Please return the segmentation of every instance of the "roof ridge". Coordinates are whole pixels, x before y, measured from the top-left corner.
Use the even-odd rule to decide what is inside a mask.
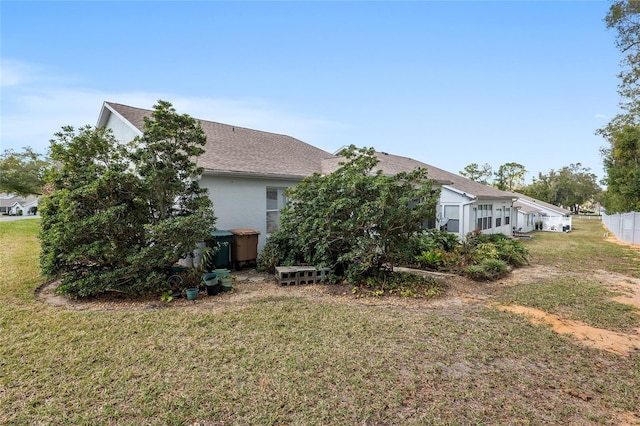
[[[290,135],[284,133],[280,133],[262,130],[252,128],[248,127],[231,124],[210,120],[199,118],[187,113],[192,118],[199,122],[210,123],[225,126],[231,127],[237,129],[241,129],[258,132],[281,136],[290,137],[296,139],[298,139]],[[113,105],[124,107],[146,112],[150,114],[153,112],[153,109],[142,108],[114,102],[105,101],[106,104]],[[313,146],[313,145],[306,143],[309,145]],[[302,141],[300,142],[307,143]]]

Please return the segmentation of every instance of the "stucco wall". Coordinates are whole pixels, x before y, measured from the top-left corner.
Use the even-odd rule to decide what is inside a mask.
[[[213,203],[214,212],[217,218],[216,227],[220,230],[226,230],[238,228],[251,228],[259,231],[258,244],[258,251],[262,250],[267,239],[266,226],[266,187],[274,187],[279,188],[295,186],[299,181],[286,180],[212,176],[205,174],[202,178],[200,185],[208,190]]]
[[[120,119],[114,114],[110,114],[105,127],[111,129],[115,137],[118,141],[122,143],[126,143],[134,139],[139,133],[135,131],[128,125]]]

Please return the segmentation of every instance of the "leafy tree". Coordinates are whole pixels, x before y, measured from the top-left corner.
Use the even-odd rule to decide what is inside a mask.
[[[169,102],[159,101],[154,107],[151,119],[145,117],[143,136],[135,139],[132,144],[133,151],[131,157],[143,182],[144,196],[147,201],[147,221],[145,225],[145,243],[140,252],[132,261],[138,268],[153,267],[155,271],[160,271],[192,251],[196,244],[207,239],[214,227],[215,220],[210,199],[206,188],[200,188],[198,180],[204,170],[196,165],[192,159],[204,153],[203,147],[206,143],[206,136],[197,121],[188,115],[178,115]]]
[[[640,128],[636,126],[624,126],[619,130],[611,132],[611,147],[602,150],[605,168],[607,175],[604,180],[607,188],[603,201],[604,208],[610,213],[636,211],[640,211]]]
[[[374,170],[378,162],[373,149],[350,147],[342,152],[345,161],[338,170],[326,176],[315,174],[305,179],[293,189],[288,190],[289,200],[281,216],[281,229],[270,237],[268,244],[278,244],[279,261],[301,262],[332,267],[336,273],[353,279],[376,273],[399,252],[403,250],[413,234],[421,230],[423,222],[434,217],[438,194],[433,188],[433,181],[427,178],[427,170],[421,169],[390,176]],[[264,248],[268,252],[273,253],[272,249]]]
[[[42,155],[36,152],[31,147],[25,147],[22,152],[16,152],[12,150],[5,150],[0,156],[0,192],[15,193],[25,196],[31,194],[43,194],[44,176],[46,169],[50,166],[50,162]]]
[[[86,126],[77,132],[71,127],[64,127],[51,142],[51,157],[61,165],[46,177],[53,187],[53,193],[41,199],[41,268],[44,275],[53,278],[63,278],[58,291],[75,296],[85,296],[98,293],[109,288],[121,290],[136,286],[134,269],[129,259],[136,254],[144,242],[144,212],[139,178],[128,171],[126,153],[117,143],[110,132]]]
[[[458,173],[463,176],[467,178],[484,184],[488,184],[490,179],[493,175],[492,167],[487,163],[481,166],[476,163],[472,163],[468,165],[462,170]]]
[[[640,96],[640,2],[633,0],[617,0],[613,1],[605,18],[605,22],[608,29],[612,29],[617,32],[616,39],[616,45],[620,51],[624,54],[621,64],[622,69],[618,76],[620,81],[618,88],[619,93],[627,101],[622,105],[625,109],[633,112],[637,115]]]
[[[514,191],[523,185],[524,181],[524,176],[526,175],[527,171],[523,165],[515,162],[509,162],[501,165],[495,175],[495,185],[498,189],[506,191]]]
[[[607,27],[617,32],[616,45],[624,55],[621,65],[622,69],[619,75],[620,80],[618,91],[622,97],[621,106],[624,112],[616,116],[605,126],[596,132],[605,138],[610,145],[601,150],[606,176],[602,181],[608,186],[603,198],[603,205],[608,212],[625,212],[640,209],[640,175],[637,164],[638,140],[640,133],[640,2],[629,0],[617,0],[612,2],[605,19]]]
[[[595,174],[590,172],[589,168],[582,167],[581,162],[564,167],[557,171],[551,169],[548,174],[539,173],[537,178],[534,178],[532,184],[522,188],[521,192],[537,199],[556,205],[564,206],[574,211],[578,212],[581,206],[587,202],[599,196],[602,190],[597,183],[597,178]]]
[[[47,177],[54,191],[41,202],[42,223],[41,236],[42,243],[41,262],[42,273],[51,278],[61,278],[59,292],[77,297],[89,296],[111,289],[135,293],[154,293],[164,288],[166,268],[190,252],[209,236],[215,222],[210,200],[195,178],[201,172],[190,157],[201,154],[206,138],[195,120],[185,115],[178,115],[168,102],[159,101],[154,107],[151,119],[145,119],[144,135],[129,145],[120,145],[108,130],[87,126],[76,132],[72,127],[64,127],[51,142],[51,157],[59,165]]]

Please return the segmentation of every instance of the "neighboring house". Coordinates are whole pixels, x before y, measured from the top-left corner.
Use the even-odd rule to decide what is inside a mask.
[[[536,223],[542,223],[542,230],[558,232],[565,232],[571,230],[572,222],[571,211],[533,198],[519,193],[512,193],[518,200],[513,203],[518,212],[517,216],[518,220],[514,228],[519,231],[524,232],[529,232],[535,229]]]
[[[0,214],[5,215],[28,215],[32,207],[38,207],[38,195],[29,195],[25,197],[15,194],[10,194],[2,193],[0,196]]]
[[[205,153],[197,159],[197,165],[205,169],[199,184],[208,189],[218,219],[216,225],[218,229],[250,228],[259,231],[258,250],[262,249],[269,234],[278,229],[279,210],[285,206],[284,190],[295,185],[315,172],[327,174],[335,170],[343,158],[312,146],[292,137],[208,121],[198,120],[207,137]],[[375,153],[380,161],[378,166],[386,175],[412,170],[418,167],[427,168],[429,176],[442,188],[439,206],[437,223],[432,224],[455,234],[460,238],[477,228],[484,233],[502,233],[510,235],[515,217],[515,211],[512,206],[514,195],[409,158],[383,153]],[[109,102],[104,102],[97,125],[110,128],[119,142],[127,142],[142,134],[144,127],[144,117],[150,117],[151,111]]]

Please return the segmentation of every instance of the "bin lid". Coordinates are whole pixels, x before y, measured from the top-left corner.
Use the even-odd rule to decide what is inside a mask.
[[[260,231],[254,229],[246,228],[240,228],[236,229],[232,229],[228,230],[235,235],[256,235],[260,234]]]
[[[217,237],[226,236],[230,236],[234,235],[234,234],[226,230],[215,230],[210,233],[211,236]]]

